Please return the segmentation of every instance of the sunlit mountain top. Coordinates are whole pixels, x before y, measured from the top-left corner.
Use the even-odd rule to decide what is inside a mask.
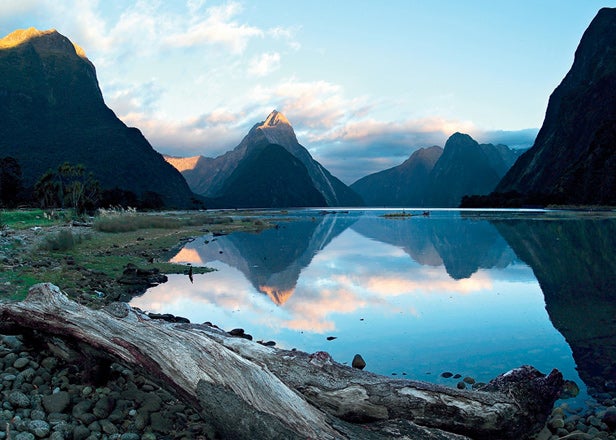
[[[185,157],[185,158],[180,157],[164,156],[165,160],[173,166],[179,171],[182,172],[188,170],[194,170],[200,158],[200,156]]]
[[[72,45],[77,55],[83,58],[87,58],[85,51],[78,45],[72,42],[53,29],[41,31],[33,27],[26,29],[19,29],[9,34],[0,40],[0,49],[7,49],[15,47],[37,38],[45,37],[45,44],[40,47],[51,51],[65,51],[68,44]]]
[[[291,125],[290,124],[290,123],[286,117],[281,113],[276,110],[273,110],[262,125],[260,126],[263,127],[268,127],[275,126],[281,124]]]
[[[260,285],[259,288],[260,291],[268,295],[273,302],[277,305],[284,305],[287,301],[294,293],[294,288],[288,290],[277,288],[276,286]]]

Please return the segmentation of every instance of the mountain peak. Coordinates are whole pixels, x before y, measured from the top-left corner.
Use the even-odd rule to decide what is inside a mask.
[[[478,144],[470,135],[458,132],[452,134],[446,142],[445,149],[449,146],[453,146],[453,145],[465,147],[463,146],[474,146]]]
[[[14,48],[32,41],[37,51],[52,52],[70,52],[72,51],[82,58],[87,59],[85,52],[81,47],[73,43],[66,37],[61,34],[54,29],[46,30],[41,31],[33,27],[26,29],[20,29],[16,30],[4,37],[0,39],[0,50]]]
[[[294,130],[286,117],[281,113],[274,109],[269,115],[266,120],[261,123],[256,125],[254,128],[262,133],[271,144],[278,144],[287,147],[293,146],[298,143]]]
[[[269,115],[262,125],[262,127],[271,127],[282,124],[291,126],[287,118],[281,113],[276,110],[273,110]]]

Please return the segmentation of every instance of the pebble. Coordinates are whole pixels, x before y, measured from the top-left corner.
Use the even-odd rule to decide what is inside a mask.
[[[120,364],[112,364],[107,382],[96,388],[82,380],[83,370],[74,368],[75,360],[66,360],[45,349],[31,349],[24,345],[21,336],[0,336],[0,440],[37,440],[41,439],[62,440],[68,439],[83,440],[152,440],[170,438],[186,439],[193,438],[211,438],[206,434],[216,431],[190,407],[178,401],[173,394],[161,388],[151,380]]]
[[[352,362],[352,367],[358,369],[362,370],[366,366],[366,362],[360,354],[356,354],[353,359]]]

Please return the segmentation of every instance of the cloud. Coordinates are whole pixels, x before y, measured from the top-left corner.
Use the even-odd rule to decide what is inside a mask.
[[[132,85],[114,83],[108,86],[107,104],[118,114],[124,116],[134,114],[138,114],[151,113],[155,111],[162,95],[164,91],[157,81],[151,80],[144,83]]]
[[[248,68],[248,72],[252,75],[261,77],[269,74],[277,70],[280,66],[280,54],[276,52],[271,53],[265,53],[258,57],[253,58]]]
[[[245,50],[249,40],[254,37],[260,37],[264,35],[264,31],[256,27],[238,23],[234,18],[241,12],[242,8],[239,3],[233,2],[218,6],[214,6],[207,9],[205,17],[192,19],[190,24],[185,32],[181,32],[169,35],[163,40],[168,44],[180,47],[187,47],[205,44],[221,44],[226,46],[235,54],[241,53]]]

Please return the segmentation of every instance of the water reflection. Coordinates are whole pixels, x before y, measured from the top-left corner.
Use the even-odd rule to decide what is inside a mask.
[[[237,233],[215,238],[208,236],[189,243],[172,260],[215,267],[219,271],[194,277],[194,285],[184,276],[171,276],[169,282],[150,290],[132,303],[146,310],[161,311],[189,317],[194,322],[211,321],[226,329],[242,327],[259,339],[275,339],[280,346],[308,351],[327,350],[340,362],[349,362],[355,353],[361,353],[368,364],[367,369],[383,374],[395,374],[454,385],[438,375],[444,371],[471,375],[482,382],[521,364],[531,364],[546,372],[556,366],[570,379],[580,382],[568,340],[584,380],[598,390],[609,389],[616,346],[614,331],[615,221],[571,220],[539,214],[493,215],[434,210],[430,216],[396,220],[382,218],[379,211],[352,211],[347,214],[298,213],[294,222],[278,222],[280,227],[257,234]],[[338,337],[333,342],[325,339],[330,335]]]
[[[531,266],[545,296],[547,310],[554,325],[563,335],[571,347],[581,377],[595,395],[605,392],[615,393],[616,389],[616,219],[601,214],[543,219],[539,221],[516,221],[494,220],[493,223],[522,260]]]

